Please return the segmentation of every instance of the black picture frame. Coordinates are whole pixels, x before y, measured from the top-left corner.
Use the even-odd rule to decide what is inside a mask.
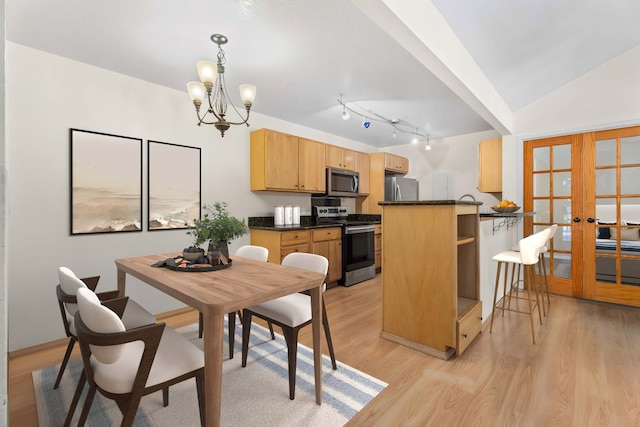
[[[142,231],[142,139],[92,131],[70,128],[70,235],[76,235]]]
[[[148,188],[147,195],[148,201],[147,231],[187,229],[194,219],[199,219],[201,215],[201,148],[158,141],[147,140],[147,184]]]

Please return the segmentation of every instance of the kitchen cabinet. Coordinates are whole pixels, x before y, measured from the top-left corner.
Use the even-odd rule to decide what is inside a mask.
[[[324,228],[314,229],[311,231],[312,237],[312,253],[321,255],[327,258],[329,262],[327,284],[331,284],[335,285],[337,281],[342,278],[342,231],[340,227],[333,227],[329,228]]]
[[[269,250],[268,261],[280,264],[286,255],[295,252],[310,252],[310,235],[309,230],[302,230],[282,231],[255,229],[250,229],[250,240],[251,244],[265,247]]]
[[[369,156],[367,153],[355,152],[355,169],[359,174],[359,182],[360,184],[359,191],[361,195],[368,195],[370,186],[369,179],[370,181],[370,169]]]
[[[375,266],[377,272],[381,271],[382,261],[382,228],[381,224],[376,224],[375,227],[374,234]]]
[[[384,166],[385,170],[390,171],[395,173],[404,174],[408,173],[409,166],[408,159],[406,158],[388,153],[384,153]]]
[[[258,190],[290,191],[316,193],[325,191],[325,168],[324,161],[326,144],[267,129],[261,129],[251,133],[250,142],[250,187],[251,191]]]
[[[398,173],[399,170],[408,171],[408,159],[388,153],[382,152],[378,152],[369,154],[370,163],[369,178],[369,194],[367,198],[359,203],[359,213],[376,214],[380,214],[383,210],[377,203],[385,200],[385,176],[386,172]],[[389,169],[389,165],[396,165],[396,169]]]
[[[342,169],[355,170],[355,151],[336,146],[330,145],[326,145],[326,149],[325,151],[326,155],[325,159],[326,167],[333,167]]]
[[[382,337],[443,359],[448,359],[455,353],[460,355],[480,332],[482,327],[479,276],[479,222],[478,205],[473,202],[446,201],[420,201],[407,205],[400,202],[383,202],[382,245],[383,312]]]
[[[483,140],[478,144],[478,190],[481,192],[496,193],[502,193],[502,138]]]

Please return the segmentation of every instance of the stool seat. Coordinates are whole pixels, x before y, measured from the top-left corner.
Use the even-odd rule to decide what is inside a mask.
[[[522,264],[522,260],[519,252],[511,250],[512,251],[504,251],[499,253],[492,258],[493,261],[501,262],[505,262],[518,264]]]

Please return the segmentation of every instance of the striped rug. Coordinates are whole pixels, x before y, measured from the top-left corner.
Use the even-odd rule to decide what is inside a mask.
[[[241,368],[241,327],[236,328],[235,358],[223,362],[222,401],[221,425],[226,426],[342,426],[386,387],[386,383],[339,362],[337,371],[333,371],[329,357],[323,355],[323,405],[315,405],[313,365],[313,351],[299,343],[296,390],[296,399],[292,402],[288,397],[288,375],[286,346],[283,336],[276,334],[276,340],[271,340],[268,330],[254,324],[252,328],[248,363],[246,368]],[[199,426],[199,420],[195,380],[191,379],[170,388],[170,405],[164,409],[160,392],[143,397],[134,425],[166,427]],[[82,368],[81,360],[72,360],[68,366],[59,389],[52,389],[60,365],[33,372],[39,423],[41,427],[62,425]],[[114,402],[103,398],[98,392],[92,406],[86,426],[118,426],[122,417]],[[202,348],[202,340],[197,339],[197,323],[177,330]],[[76,424],[81,408],[77,408],[72,425]],[[228,355],[225,338],[224,356]]]

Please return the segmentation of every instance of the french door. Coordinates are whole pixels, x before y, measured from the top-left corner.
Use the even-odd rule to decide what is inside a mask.
[[[627,128],[525,141],[524,148],[524,210],[537,212],[533,217],[525,217],[524,225],[525,235],[538,231],[554,223],[558,224],[558,229],[551,243],[546,261],[551,291],[558,294],[629,305],[640,306],[640,127]]]

